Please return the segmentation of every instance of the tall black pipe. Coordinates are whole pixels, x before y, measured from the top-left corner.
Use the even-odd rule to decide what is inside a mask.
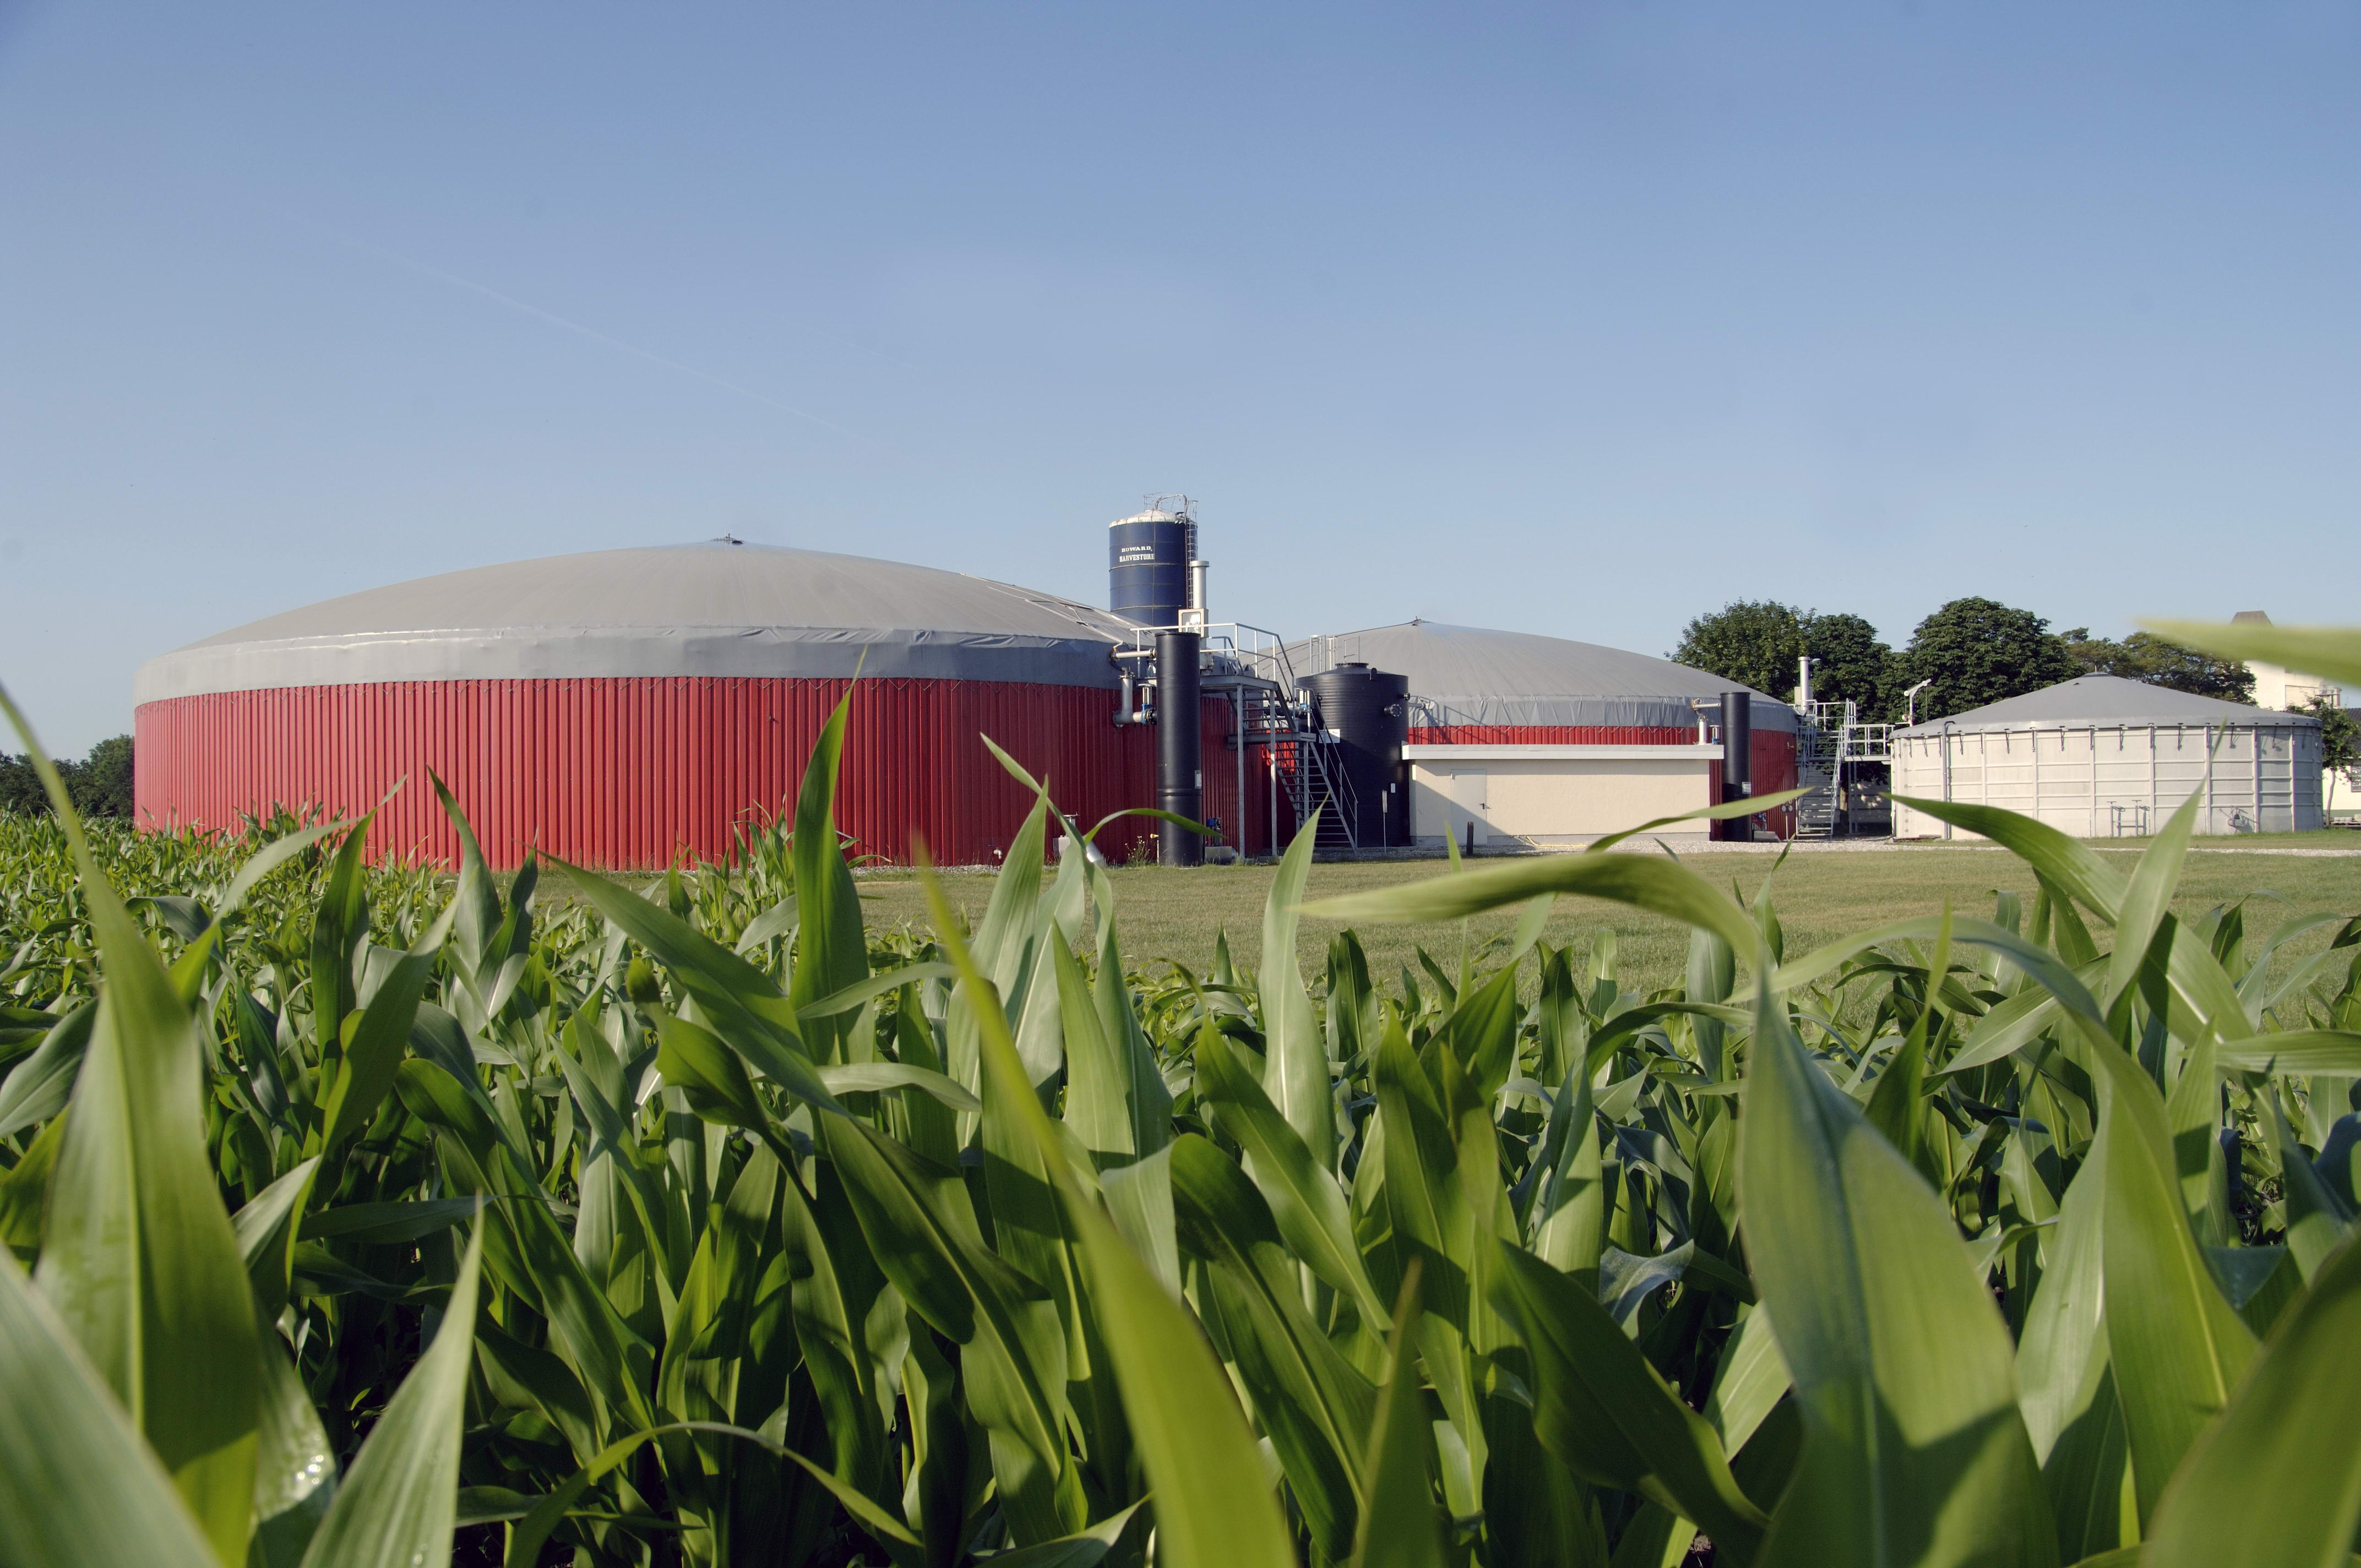
[[[1197,632],[1164,631],[1157,635],[1159,807],[1192,821],[1201,820],[1202,786],[1200,663],[1201,638]],[[1169,866],[1194,866],[1202,862],[1202,840],[1196,833],[1168,821],[1159,823],[1160,863]]]
[[[1721,798],[1726,802],[1751,795],[1751,694],[1742,690],[1721,694],[1721,726],[1723,743]],[[1735,818],[1720,823],[1720,836],[1726,839],[1744,841],[1752,839],[1751,818]]]

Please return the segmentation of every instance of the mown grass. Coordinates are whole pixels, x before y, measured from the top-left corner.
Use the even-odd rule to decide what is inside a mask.
[[[2361,854],[2361,833],[2348,828],[2334,828],[2301,832],[2280,832],[2203,837],[2193,840],[2193,850],[2233,850],[2250,848],[2301,848]],[[2141,850],[2156,842],[2152,836],[2092,839],[2084,841],[2098,849]]]
[[[1928,848],[1909,853],[1799,853],[1784,861],[1752,851],[1683,856],[1684,863],[1719,886],[1736,889],[1751,904],[1767,885],[1792,951],[1815,948],[1847,932],[1941,911],[1947,898],[1959,912],[1987,916],[2004,889],[2030,904],[2037,887],[2023,861],[1994,848]],[[1259,950],[1262,914],[1277,868],[1259,864],[1186,870],[1118,867],[1110,872],[1128,961],[1170,960],[1202,976],[1212,965],[1222,936],[1242,962]],[[2226,854],[2191,855],[2173,910],[2185,917],[2249,898],[2249,923],[2266,927],[2296,909],[2361,907],[2361,860]],[[1623,906],[1562,900],[1544,934],[1550,944],[1588,950],[1599,931],[1615,932],[1619,967],[1628,984],[1645,992],[1681,980],[1690,940],[1686,927]],[[1430,861],[1314,864],[1307,896],[1317,899],[1409,883],[1434,876],[1443,867]],[[1423,946],[1448,969],[1455,965],[1458,938],[1447,928],[1369,927],[1359,933],[1376,972],[1390,977]],[[915,876],[864,876],[859,885],[872,927],[927,928],[925,899]],[[951,904],[972,922],[981,919],[994,883],[984,876],[952,876],[943,882]],[[1339,923],[1306,917],[1296,938],[1300,957],[1315,975]],[[1517,916],[1504,911],[1471,922],[1476,943],[1509,935]],[[2329,937],[2318,932],[2290,944],[2282,963],[2318,951]]]

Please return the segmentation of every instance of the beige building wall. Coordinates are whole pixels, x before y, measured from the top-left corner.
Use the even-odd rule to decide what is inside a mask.
[[[2040,728],[1895,737],[1893,795],[1994,806],[2037,819],[2079,839],[2152,833],[2194,791],[2204,795],[2195,830],[2202,834],[2301,831],[2323,827],[2323,781],[2317,729],[2129,724],[2094,728]],[[1945,837],[1946,824],[1895,799],[1895,833],[1898,838]],[[1978,837],[1954,827],[1949,838]]]
[[[1574,847],[1647,821],[1708,806],[1720,756],[1719,746],[1411,747],[1405,752],[1411,767],[1413,834],[1422,843],[1439,844],[1446,835],[1463,841],[1471,823],[1477,847]],[[1707,840],[1707,825],[1698,821],[1667,836],[1675,840]]]

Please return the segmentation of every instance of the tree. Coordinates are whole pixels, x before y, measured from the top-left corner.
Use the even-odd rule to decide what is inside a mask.
[[[1690,621],[1671,658],[1789,701],[1795,698],[1800,656],[1815,660],[1814,694],[1818,700],[1853,700],[1863,721],[1882,718],[1895,692],[1896,657],[1866,619],[1847,613],[1824,614],[1771,601],[1740,601]]]
[[[1812,611],[1806,618],[1804,630],[1806,651],[1814,661],[1814,692],[1819,700],[1854,702],[1858,719],[1872,722],[1888,719],[1899,698],[1898,657],[1877,635],[1875,628],[1864,618],[1848,613],[1819,614]]]
[[[1917,705],[1921,719],[1937,718],[2042,688],[2082,673],[2068,651],[2066,640],[2049,631],[2045,619],[1980,597],[1950,600],[1917,626],[1905,658],[1909,679],[1932,681]]]
[[[56,766],[75,810],[85,818],[129,818],[134,813],[134,741],[127,734],[101,741],[80,762],[60,758]],[[0,754],[0,811],[27,816],[47,816],[51,805],[29,757]]]
[[[1804,625],[1807,613],[1776,601],[1739,601],[1729,604],[1721,610],[1696,618],[1685,628],[1681,641],[1669,656],[1675,662],[1705,670],[1783,699],[1792,696],[1795,685],[1798,658],[1806,652]]]
[[[0,753],[0,812],[24,816],[46,815],[50,808],[40,780],[28,757]]]
[[[2081,674],[2109,674],[2224,700],[2253,703],[2256,684],[2250,669],[2242,662],[2220,660],[2141,630],[2120,641],[2092,637],[2084,627],[2063,633],[2065,650]]]
[[[98,742],[67,777],[69,795],[77,811],[85,818],[104,817],[129,819],[134,814],[134,740],[129,735],[121,735]]]
[[[2319,719],[2322,727],[2322,754],[2323,773],[2342,773],[2349,788],[2361,789],[2361,723],[2338,703],[2326,696],[2319,696],[2298,709]]]

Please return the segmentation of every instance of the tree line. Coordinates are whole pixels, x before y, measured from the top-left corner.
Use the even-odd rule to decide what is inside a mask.
[[[83,817],[129,818],[134,811],[134,743],[131,736],[122,735],[100,741],[80,761],[60,759],[56,762],[75,809]],[[50,811],[49,802],[29,757],[0,753],[0,812],[42,817]]]
[[[2093,636],[2086,627],[2054,632],[2043,617],[1983,598],[1967,597],[1949,602],[1919,622],[1905,648],[1894,650],[1862,616],[1807,609],[1768,600],[1741,600],[1691,620],[1669,657],[1792,702],[1796,693],[1799,657],[1814,659],[1813,695],[1818,700],[1852,701],[1862,722],[1903,722],[1911,707],[1904,694],[1923,681],[1914,709],[1918,721],[1949,716],[2082,675],[2114,675],[2229,701],[2253,702],[2254,677],[2243,663],[2219,660],[2142,631],[2119,641]]]

